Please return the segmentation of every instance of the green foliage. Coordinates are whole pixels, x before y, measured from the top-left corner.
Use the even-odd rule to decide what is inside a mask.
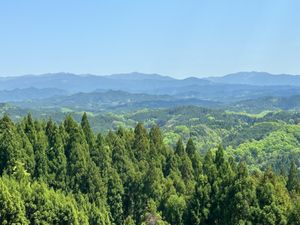
[[[291,165],[288,176],[287,184],[286,186],[289,192],[295,192],[300,193],[300,184],[299,175],[298,171],[294,162],[292,162]]]
[[[108,188],[107,193],[107,201],[110,208],[111,215],[112,219],[113,222],[118,225],[122,225],[124,220],[123,207],[123,199],[124,191],[123,187],[122,182],[117,172],[113,169],[112,169],[109,175],[107,187]]]
[[[177,143],[174,147],[164,144],[163,131],[155,124],[148,130],[142,123],[138,123],[134,130],[121,128],[116,131],[111,131],[106,134],[97,134],[92,131],[86,114],[84,114],[80,125],[69,114],[60,125],[51,120],[45,121],[35,120],[29,115],[15,125],[6,114],[0,121],[0,224],[74,224],[133,225],[137,224],[150,225],[154,224],[163,225],[199,225],[210,224],[214,225],[251,224],[299,224],[299,165],[298,156],[300,133],[298,125],[284,125],[275,129],[269,127],[265,135],[239,135],[241,141],[245,137],[245,142],[223,149],[218,139],[204,155],[196,143],[198,138],[192,135],[177,139]],[[195,112],[190,107],[194,122],[196,115],[206,115],[205,120],[215,123],[215,128],[219,126],[228,126],[231,130],[230,121],[221,122],[221,116],[210,111]],[[178,129],[187,134],[187,127],[179,126]],[[176,113],[189,113],[184,109],[177,109]],[[280,167],[286,171],[280,175],[276,173]],[[288,169],[279,166],[289,164]],[[227,119],[228,115],[223,115],[223,120]],[[282,158],[284,154],[288,154],[287,158]],[[275,170],[268,167],[270,163]],[[252,141],[247,139],[255,137]]]
[[[271,166],[277,171],[283,168],[287,171],[292,161],[296,162],[296,165],[300,165],[299,159],[300,155],[300,140],[299,136],[300,128],[298,125],[287,125],[289,126],[284,126],[280,129],[269,134],[264,138],[260,140],[253,140],[247,141],[238,146],[236,149],[228,148],[227,151],[234,157],[239,161],[244,161],[251,166],[251,169],[260,168],[265,169],[269,166]]]
[[[3,224],[29,224],[29,222],[25,214],[25,208],[24,203],[21,198],[21,195],[15,188],[11,189],[11,186],[6,185],[6,182],[10,182],[5,178],[1,178],[0,181],[0,223]]]
[[[165,215],[167,219],[171,224],[178,225],[184,224],[184,220],[183,216],[186,208],[186,204],[185,199],[181,196],[174,194],[175,195],[171,195],[167,200],[166,205],[166,211]]]

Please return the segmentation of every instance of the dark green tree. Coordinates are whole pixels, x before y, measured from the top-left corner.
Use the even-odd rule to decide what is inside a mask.
[[[48,162],[47,158],[46,149],[48,148],[47,143],[47,138],[45,134],[41,129],[40,131],[38,131],[36,135],[37,135],[36,141],[34,145],[35,163],[35,171],[34,173],[36,178],[40,178],[41,179],[46,180],[48,176]]]
[[[59,128],[51,121],[53,120],[49,120],[47,123],[46,128],[46,134],[48,141],[48,148],[46,152],[48,163],[47,171],[48,177],[48,181],[49,185],[57,189],[65,189],[66,185],[67,165],[67,160],[65,155],[63,141],[59,131]]]
[[[88,189],[87,185],[88,173],[88,166],[90,161],[88,147],[83,133],[80,128],[74,120],[69,116],[64,120],[64,125],[67,135],[67,141],[65,149],[67,160],[67,181],[70,188],[75,191],[80,191],[87,194]]]
[[[256,193],[259,207],[256,211],[254,223],[259,224],[268,224],[272,225],[279,224],[287,224],[287,214],[290,208],[290,199],[286,189],[284,188],[284,184],[281,180],[276,177],[270,168],[268,168],[260,179],[260,183],[258,185],[256,189]]]
[[[147,130],[145,128],[142,123],[138,123],[134,131],[134,141],[133,146],[134,154],[136,158],[138,161],[142,160],[146,160],[148,156],[150,147]]]
[[[185,150],[181,137],[177,142],[176,146],[175,151],[176,154],[181,157],[182,156],[184,156],[186,152],[185,151]]]
[[[23,156],[24,156],[22,148],[22,142],[16,130],[16,128],[14,124],[7,115],[4,115],[2,119],[0,121],[0,174],[3,174],[4,170],[5,171],[9,174],[11,174],[16,163],[16,162],[20,162],[25,163],[26,161]]]
[[[111,220],[117,225],[122,225],[124,221],[123,203],[123,199],[124,191],[122,182],[118,174],[115,169],[111,169],[109,172],[109,176],[107,190],[108,206],[109,204],[111,215]]]
[[[92,149],[95,143],[95,139],[94,134],[92,130],[88,119],[87,114],[85,111],[84,113],[81,120],[81,125],[84,135],[89,146],[89,149]]]
[[[201,175],[198,179],[195,189],[195,190],[188,204],[186,218],[186,224],[192,225],[196,225],[205,224],[205,221],[207,221],[210,211],[211,204],[210,200],[211,192],[211,187],[206,176],[205,175]]]
[[[297,168],[295,162],[292,162],[291,165],[288,176],[287,185],[286,184],[287,189],[291,192],[296,192],[300,193],[300,180]]]
[[[202,160],[199,152],[197,151],[193,141],[190,137],[189,139],[186,146],[186,151],[192,163],[193,170],[194,174],[194,177],[197,178],[202,172]]]
[[[229,209],[227,217],[228,219],[228,224],[253,224],[253,215],[257,207],[255,187],[253,180],[249,177],[247,169],[246,164],[242,162],[238,165],[236,177],[229,191],[228,196],[228,201],[227,199]]]

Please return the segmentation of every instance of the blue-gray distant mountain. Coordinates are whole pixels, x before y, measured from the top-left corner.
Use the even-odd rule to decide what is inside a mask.
[[[130,80],[153,80],[168,81],[172,81],[175,79],[168,76],[165,76],[157,74],[146,74],[135,72],[132,73],[127,73],[129,74],[124,73],[120,74],[116,74],[105,76],[112,79]]]
[[[137,93],[139,94],[162,95],[157,98],[163,98],[164,95],[172,96],[173,98],[188,102],[188,99],[196,99],[208,101],[229,102],[259,98],[268,96],[279,97],[286,97],[300,94],[300,76],[290,75],[274,75],[262,72],[242,72],[221,77],[200,78],[192,77],[184,79],[176,79],[168,76],[164,76],[157,74],[146,74],[134,72],[134,73],[100,76],[88,74],[81,75],[77,75],[69,73],[60,73],[37,75],[29,75],[13,77],[0,77],[0,102],[8,102],[49,98],[53,96],[67,96],[82,92],[85,93],[100,92],[98,91],[106,92],[110,90],[127,92],[132,94]],[[79,102],[81,95],[76,95],[71,98],[77,98]],[[170,101],[167,99],[160,99],[161,102],[166,101]],[[121,95],[118,96],[120,103],[122,100]]]
[[[0,90],[0,102],[25,101],[38,99],[42,99],[49,98],[55,96],[62,96],[67,94],[66,91],[60,89],[52,88],[46,88],[42,89],[34,88],[29,88],[21,89],[17,88],[19,89],[7,90]]]
[[[134,92],[148,92],[155,89],[173,87],[173,88],[191,85],[205,85],[211,83],[210,81],[203,79],[196,79],[198,78],[180,80],[155,74],[149,74],[136,73],[112,75],[108,76],[84,75],[78,75],[67,73],[54,73],[56,74],[30,75],[12,77],[0,78],[0,90],[10,90],[18,88],[28,88],[32,87],[37,88],[56,88],[64,90],[70,93],[83,92],[89,92],[101,89],[102,90],[120,90]]]
[[[263,72],[240,72],[218,77],[214,77],[206,78],[209,80],[215,82],[227,84],[244,84],[251,85],[268,86],[281,85],[300,86],[300,76],[298,75],[290,75],[286,74],[274,75],[269,73]]]

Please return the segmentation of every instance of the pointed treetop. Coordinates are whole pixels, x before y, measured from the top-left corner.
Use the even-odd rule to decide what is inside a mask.
[[[247,177],[248,175],[248,170],[245,162],[240,162],[238,165],[237,171],[237,175],[239,178],[243,177]]]
[[[26,120],[28,124],[33,125],[33,121],[31,113],[28,113],[26,117]]]
[[[87,114],[85,111],[82,116],[81,123],[82,126],[89,126],[89,122],[88,119]]]
[[[177,143],[176,146],[176,152],[179,156],[183,156],[185,153],[185,151],[183,143],[181,138],[180,138]]]
[[[81,124],[81,126],[83,131],[86,138],[86,140],[88,143],[91,148],[94,142],[94,137],[93,132],[90,125],[86,112],[85,111],[82,117]]]
[[[216,154],[215,161],[217,166],[221,166],[225,161],[224,154],[224,150],[222,146],[220,144],[217,151],[216,150]]]
[[[8,128],[14,126],[14,123],[13,122],[8,115],[8,114],[5,113],[1,119],[0,122],[0,129],[3,130]]]
[[[76,122],[71,115],[72,114],[68,114],[65,118],[65,119],[63,124],[66,131],[69,132],[73,129],[78,126]]]
[[[161,131],[158,125],[153,125],[149,133],[150,138],[151,142],[155,145],[160,146],[163,144],[163,138],[161,132]]]
[[[196,148],[192,139],[193,138],[189,138],[189,139],[186,145],[186,151],[189,156],[191,156],[196,152]]]
[[[84,131],[84,132],[88,132],[90,133],[92,132],[91,128],[86,112],[84,112],[84,113],[81,120],[81,125]]]
[[[139,122],[136,126],[134,132],[136,137],[147,136],[147,131],[143,124],[144,123]]]

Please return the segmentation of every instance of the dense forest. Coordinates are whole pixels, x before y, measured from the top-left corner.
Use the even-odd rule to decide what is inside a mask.
[[[224,150],[221,144],[202,152],[196,147],[192,138],[185,141],[180,137],[174,147],[165,143],[161,129],[156,124],[147,130],[142,123],[138,123],[134,129],[122,128],[104,133],[95,134],[88,121],[87,114],[83,114],[80,125],[69,114],[60,124],[51,120],[34,120],[30,114],[17,122],[13,122],[8,115],[4,115],[0,121],[0,224],[114,224],[118,225],[151,224],[170,224],[174,225],[193,224],[300,224],[300,183],[297,162],[293,160],[288,161],[288,170],[284,167],[274,171],[271,166],[252,168],[261,162],[249,161],[249,157],[235,157],[234,151]],[[249,148],[254,155],[250,142],[241,146],[236,152]],[[298,133],[292,125],[287,125],[285,133]],[[267,140],[263,143],[256,143],[257,148],[268,146],[271,140]],[[273,138],[280,142],[285,139],[278,134]],[[238,133],[231,137],[238,142]],[[276,147],[280,150],[280,145]]]

